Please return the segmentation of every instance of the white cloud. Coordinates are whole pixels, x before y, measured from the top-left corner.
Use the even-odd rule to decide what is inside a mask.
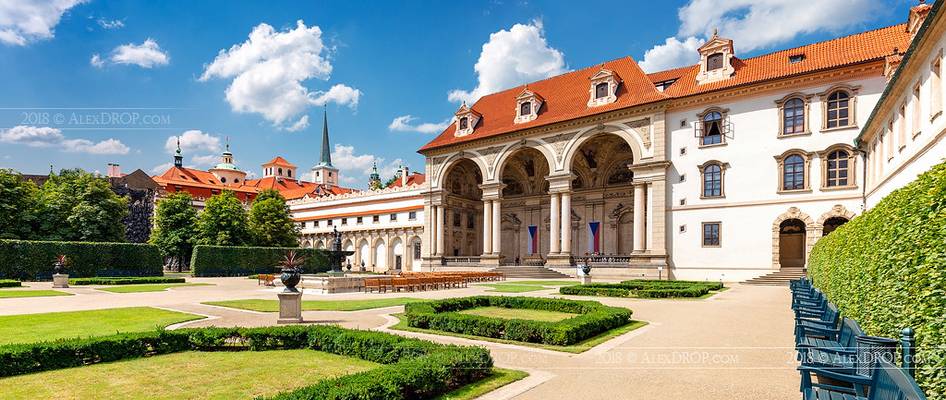
[[[451,119],[447,119],[439,123],[411,123],[417,120],[417,118],[411,115],[405,115],[394,118],[387,128],[391,131],[412,132],[428,133],[440,133],[451,123]]]
[[[353,186],[359,186],[363,187],[367,185],[367,180],[373,166],[377,164],[382,181],[383,180],[389,179],[400,166],[404,164],[403,160],[398,158],[386,163],[384,158],[369,154],[357,154],[354,147],[340,144],[335,144],[334,149],[331,156],[333,164],[338,169],[342,184]]]
[[[189,157],[188,158],[189,163],[193,166],[204,167],[208,167],[217,164],[220,160],[220,155],[208,154],[206,155],[200,155]]]
[[[104,29],[111,30],[123,28],[125,26],[123,20],[109,20],[104,18],[100,18],[96,21],[98,25]]]
[[[150,173],[155,175],[160,174],[164,172],[173,166],[172,162],[169,162],[161,164],[155,166],[151,168]]]
[[[90,65],[91,65],[97,68],[101,68],[105,66],[105,61],[101,59],[100,55],[96,53],[91,57],[90,61]]]
[[[163,66],[168,64],[170,59],[166,51],[162,50],[159,45],[155,40],[149,38],[139,45],[131,43],[118,46],[112,52],[109,58],[110,61],[115,64],[136,65],[145,68],[151,68],[157,66]]]
[[[180,139],[180,144],[182,151],[191,153],[198,152],[219,152],[221,149],[221,140],[219,136],[214,136],[208,133],[205,133],[199,130],[189,130],[184,132],[179,136],[169,136],[165,143],[165,149],[167,153],[172,154],[176,151],[178,138]]]
[[[549,46],[543,32],[541,21],[535,20],[528,24],[517,24],[508,30],[501,30],[490,35],[489,41],[483,45],[479,58],[474,67],[478,80],[477,87],[470,91],[455,89],[448,94],[449,101],[456,102],[464,101],[471,104],[484,95],[513,87],[517,85],[561,74],[567,71],[562,52]]]
[[[67,139],[60,129],[48,127],[25,126],[21,125],[0,132],[0,142],[5,143],[26,145],[32,147],[57,147],[66,152],[78,152],[97,155],[110,154],[128,154],[130,148],[117,139],[110,138],[96,143],[90,140],[81,138]]]
[[[297,121],[291,125],[284,129],[291,132],[301,131],[300,130],[304,129],[309,126],[309,115],[304,115]]]
[[[212,63],[207,65],[199,80],[204,81],[215,78],[232,79],[226,91],[226,98],[233,111],[258,113],[275,126],[285,129],[303,129],[308,122],[304,112],[313,105],[323,105],[330,102],[355,108],[361,95],[360,91],[343,84],[336,84],[327,91],[312,90],[302,82],[313,78],[326,81],[330,78],[333,68],[326,54],[330,51],[323,43],[321,29],[317,26],[308,27],[299,19],[294,29],[278,31],[264,22],[254,27],[246,41],[220,51]]]
[[[720,36],[733,39],[737,53],[763,49],[789,41],[799,35],[825,31],[834,32],[868,21],[880,11],[881,4],[868,0],[823,1],[806,3],[804,7],[799,7],[797,1],[781,0],[692,0],[677,12],[681,24],[676,35],[646,52],[641,66],[645,71],[652,72],[664,69],[694,64],[699,60],[695,49],[712,35],[713,30],[718,28]]]
[[[84,2],[84,0],[16,0],[12,1],[0,1],[0,42],[10,45],[24,46],[35,41],[53,38],[55,27],[66,12],[73,7]]]

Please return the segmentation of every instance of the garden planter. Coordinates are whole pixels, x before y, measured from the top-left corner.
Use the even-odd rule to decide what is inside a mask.
[[[58,274],[53,274],[53,288],[69,288],[69,274],[60,274],[56,273]]]

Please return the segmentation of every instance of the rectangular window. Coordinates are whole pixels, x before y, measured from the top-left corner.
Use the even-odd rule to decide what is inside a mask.
[[[362,224],[363,222],[363,217],[357,217],[356,220],[356,224]]]
[[[326,221],[326,226],[333,226],[333,220],[330,219]]]
[[[393,222],[397,221],[397,214],[395,213],[391,213],[389,217],[389,220]]]
[[[374,223],[378,223],[380,220],[380,216],[378,215],[374,215],[372,218],[372,222]]]
[[[421,257],[421,244],[419,241],[414,243],[413,248],[413,258],[416,259],[420,259]]]
[[[941,67],[941,58],[937,58],[931,66],[930,105],[930,118],[932,119],[942,113],[942,90]]]
[[[911,126],[913,137],[920,132],[921,126],[921,108],[920,93],[921,87],[919,83],[913,88],[912,103],[912,126]],[[905,141],[901,144],[901,145],[905,144]]]
[[[720,247],[720,222],[703,222],[702,247]]]
[[[467,217],[467,228],[470,229],[474,229],[475,227],[475,215],[474,213],[470,213]]]
[[[461,225],[461,214],[457,211],[452,214],[453,224],[454,227],[460,227]]]
[[[413,221],[417,219],[417,215],[416,211],[411,211],[410,213],[409,211],[408,218],[409,220]]]
[[[319,227],[319,221],[317,220],[315,221],[313,221],[313,227]]]
[[[347,225],[347,218],[342,218],[341,220],[341,224],[343,225]]]
[[[898,115],[897,131],[897,147],[891,148],[891,158],[893,155],[893,150],[896,149],[902,150],[906,144],[907,129],[905,117],[906,107],[904,103],[900,108]]]
[[[893,128],[894,124],[893,120],[888,122],[887,129],[882,140],[885,142],[885,154],[887,161],[892,160],[894,152],[893,137]]]

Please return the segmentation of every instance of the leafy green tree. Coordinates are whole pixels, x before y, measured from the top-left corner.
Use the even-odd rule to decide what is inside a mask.
[[[34,239],[35,231],[37,227],[37,215],[40,199],[40,191],[33,182],[23,179],[20,174],[12,170],[0,169],[0,238]]]
[[[41,189],[41,206],[39,216],[39,232],[42,237],[48,240],[85,241],[100,242],[119,242],[124,240],[125,227],[122,220],[128,213],[127,198],[114,194],[107,179],[96,177],[82,170],[61,170],[60,175],[51,175]]]
[[[249,226],[254,238],[254,245],[268,247],[294,247],[298,246],[296,226],[290,216],[289,209],[285,200],[279,192],[274,190],[264,190],[257,196],[252,205],[249,214]]]
[[[215,195],[207,200],[203,211],[198,217],[198,244],[229,246],[240,246],[249,244],[252,240],[248,224],[247,215],[243,205],[231,191],[224,191],[220,194]]]
[[[189,262],[194,244],[197,239],[197,226],[198,218],[196,210],[192,207],[192,197],[186,192],[174,194],[158,202],[156,207],[154,221],[155,228],[149,240],[151,244],[158,246],[166,260],[170,260],[170,265],[176,265],[181,271]]]

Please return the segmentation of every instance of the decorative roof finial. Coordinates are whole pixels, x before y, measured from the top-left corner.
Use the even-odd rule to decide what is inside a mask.
[[[713,37],[717,37],[718,35],[718,27],[714,27],[713,36]]]

